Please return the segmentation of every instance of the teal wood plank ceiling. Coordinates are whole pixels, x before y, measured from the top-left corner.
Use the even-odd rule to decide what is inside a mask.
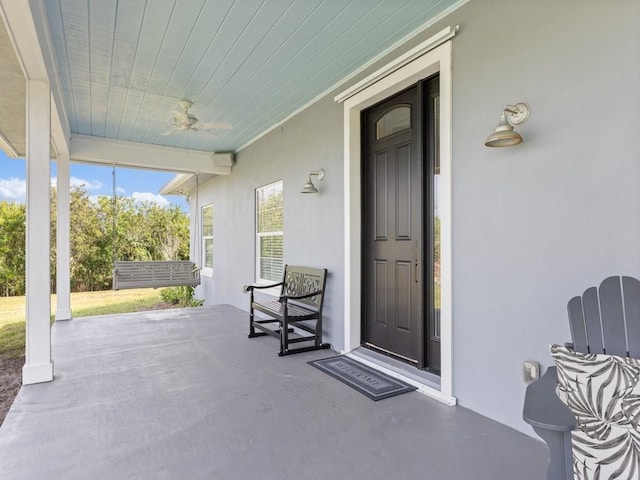
[[[45,0],[71,131],[75,133],[138,142],[214,151],[234,151],[287,117],[385,50],[455,4],[456,0],[77,0]],[[194,102],[188,111],[207,127],[200,130],[180,129],[170,125],[182,99]],[[230,124],[232,128],[218,128],[213,123]]]

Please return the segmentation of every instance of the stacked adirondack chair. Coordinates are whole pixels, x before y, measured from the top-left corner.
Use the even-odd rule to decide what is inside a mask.
[[[571,480],[640,479],[640,282],[636,278],[615,276],[605,279],[600,286],[587,289],[582,296],[573,297],[567,305],[573,343],[562,345],[551,345],[550,350],[556,366],[550,367],[542,378],[527,387],[522,417],[547,444],[550,450],[549,480]]]

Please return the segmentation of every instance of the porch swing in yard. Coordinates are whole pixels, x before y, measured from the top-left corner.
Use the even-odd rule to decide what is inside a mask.
[[[113,233],[112,238],[114,251],[113,274],[113,290],[140,288],[155,288],[179,286],[195,286],[200,285],[200,268],[190,260],[149,261],[118,261],[115,241],[117,216],[116,175],[114,164],[112,173],[114,213],[113,218]],[[197,186],[197,173],[196,176],[196,204],[198,195]]]

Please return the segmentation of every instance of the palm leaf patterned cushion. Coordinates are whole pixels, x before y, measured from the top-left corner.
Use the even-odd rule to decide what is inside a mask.
[[[577,480],[640,479],[640,359],[610,355],[578,353],[559,345],[552,345],[549,350],[556,363],[558,375],[558,395],[576,416],[578,427],[572,434],[572,442],[574,475]]]

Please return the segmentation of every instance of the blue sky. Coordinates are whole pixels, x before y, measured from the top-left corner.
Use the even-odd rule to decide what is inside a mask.
[[[118,195],[132,197],[141,201],[152,201],[162,205],[174,204],[179,206],[185,211],[189,210],[184,196],[162,196],[158,193],[161,188],[174,177],[173,173],[147,170],[129,169],[116,167],[116,182]],[[26,194],[26,169],[25,160],[9,158],[0,149],[0,201],[5,201],[24,203]],[[83,185],[90,196],[112,195],[112,168],[108,166],[100,166],[72,163],[70,167],[71,181],[72,185]],[[53,161],[50,169],[52,178],[56,178],[56,165]]]

